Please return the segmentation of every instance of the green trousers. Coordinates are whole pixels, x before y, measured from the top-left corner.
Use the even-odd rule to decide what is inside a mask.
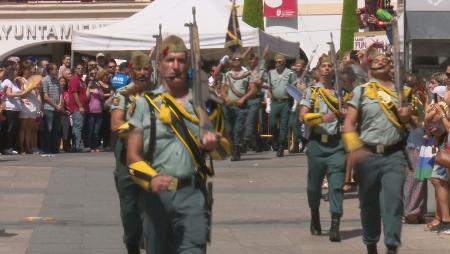
[[[245,121],[248,110],[247,106],[242,107],[232,106],[224,106],[225,125],[225,129],[228,135],[232,140],[233,146],[240,146],[243,132],[244,131]]]
[[[144,238],[146,242],[146,254],[202,254],[206,253],[207,231],[207,222],[205,206],[205,197],[201,190],[193,185],[188,186],[173,192],[150,193],[148,192],[143,193]]]
[[[259,98],[256,102],[252,101],[251,103],[249,102],[248,110],[245,122],[244,141],[248,142],[254,139],[257,132],[256,129],[258,119],[258,115],[261,104]]]
[[[277,102],[273,101],[271,102],[270,123],[270,130],[273,135],[273,141],[279,146],[283,147],[287,144],[288,124],[290,111],[290,107],[289,102]]]
[[[363,228],[363,240],[365,244],[373,244],[378,242],[381,234],[381,222],[383,222],[384,236],[384,241],[387,246],[396,246],[400,245],[400,239],[402,222],[401,219],[403,212],[403,204],[402,199],[403,187],[405,179],[405,172],[406,162],[405,157],[402,151],[398,151],[390,154],[380,155],[382,154],[372,154],[363,161],[356,165],[357,175],[359,182],[359,194],[361,214],[361,220]]]
[[[319,209],[321,196],[321,188],[323,180],[326,174],[328,181],[330,208],[330,213],[335,215],[342,216],[343,212],[343,188],[345,176],[345,152],[342,140],[331,140],[327,143],[323,143],[319,140],[313,138],[309,140],[307,147],[308,169],[307,186],[307,192],[309,207],[312,209]]]
[[[114,152],[116,160],[116,167],[114,171],[114,178],[120,202],[120,212],[124,233],[123,240],[125,244],[132,246],[138,246],[142,237],[142,227],[141,212],[138,204],[141,188],[132,180],[125,162],[126,160],[126,149],[124,146],[122,139],[117,139]]]

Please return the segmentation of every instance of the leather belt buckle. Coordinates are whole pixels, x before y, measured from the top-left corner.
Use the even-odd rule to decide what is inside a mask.
[[[329,139],[329,136],[325,134],[322,134],[321,137],[321,142],[324,143],[328,143]]]
[[[383,154],[385,151],[385,146],[383,145],[376,145],[376,153],[381,154]]]
[[[168,186],[168,191],[174,192],[177,191],[178,187],[179,180],[177,180],[179,179],[174,177],[171,181],[169,187]]]

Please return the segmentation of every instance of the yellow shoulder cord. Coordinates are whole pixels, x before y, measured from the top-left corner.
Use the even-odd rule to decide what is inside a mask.
[[[400,129],[403,129],[404,127],[400,122],[395,111],[396,111],[397,108],[395,104],[392,100],[389,102],[384,102],[380,95],[378,93],[380,90],[385,92],[386,93],[390,96],[395,98],[398,99],[398,96],[393,92],[389,89],[376,83],[370,83],[366,92],[371,94],[367,97],[375,97],[370,99],[376,99],[382,111],[389,121],[395,126]]]
[[[321,87],[320,89],[319,87],[319,94],[322,99],[327,105],[330,110],[334,113],[338,115],[339,114],[338,110],[336,106],[338,105],[338,100],[333,97],[325,88]]]
[[[314,109],[319,110],[320,110],[320,102],[317,100],[318,90],[317,88],[311,87],[311,110],[312,108],[314,112]]]
[[[176,104],[172,104],[172,102],[176,102],[175,100],[169,101],[165,101],[166,96],[162,95],[161,98],[162,102],[161,109],[155,108],[161,113],[162,107],[164,104],[166,108],[170,110],[170,123],[165,123],[170,126],[172,130],[186,149],[190,155],[193,160],[197,170],[195,171],[204,179],[206,179],[207,175],[213,176],[214,172],[207,166],[202,153],[194,136],[185,125],[183,118],[178,114],[182,114],[178,110],[180,107]],[[154,103],[148,95],[145,95],[146,98],[152,105],[156,105]]]

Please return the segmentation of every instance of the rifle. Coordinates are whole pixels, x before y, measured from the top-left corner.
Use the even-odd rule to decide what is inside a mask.
[[[402,60],[403,58],[401,55],[402,53],[400,49],[400,39],[398,25],[398,14],[397,17],[392,20],[392,24],[393,44],[392,46],[393,50],[394,72],[394,77],[395,87],[397,91],[399,100],[399,107],[404,107],[406,102],[404,98],[403,86],[404,82],[402,72],[403,74],[403,64]],[[402,7],[403,1],[399,1],[399,7]],[[398,13],[401,12],[401,8],[399,8]]]
[[[194,108],[199,119],[200,137],[203,137],[204,134],[209,131],[214,131],[213,126],[208,117],[206,109],[206,103],[212,98],[207,84],[202,84],[201,79],[202,72],[200,66],[201,66],[200,51],[200,44],[198,31],[198,27],[196,21],[196,10],[194,6],[192,9],[193,18],[193,22],[184,24],[189,28],[190,42],[190,58],[192,73],[193,100]],[[208,242],[212,242],[210,238],[212,219],[212,183],[208,181],[207,186],[205,181],[203,188],[202,187],[205,196],[207,213],[208,215]],[[218,147],[214,152],[223,158],[229,156],[231,148],[228,140],[222,137],[219,142]],[[212,167],[211,169],[212,173],[211,176],[215,173]],[[210,159],[215,156],[210,154]]]
[[[291,84],[289,84],[287,88],[287,92],[292,98],[298,102],[300,102],[303,97],[303,92],[298,89],[296,85],[298,82],[297,80],[295,83]],[[299,80],[303,83],[306,75],[317,51],[318,45],[316,45],[316,46],[312,53],[307,65],[304,70],[304,71],[300,77]]]
[[[336,53],[335,46],[333,40],[333,35],[334,34],[330,33],[331,41],[328,43],[330,47],[330,56],[335,74],[335,88],[337,92],[338,102],[338,109],[341,114],[342,111],[342,104],[341,91],[341,87],[339,77],[339,66],[338,59]]]
[[[162,38],[162,34],[161,30],[162,28],[162,24],[159,24],[159,34],[153,35],[153,39],[154,37],[156,41],[155,47],[152,54],[155,55],[155,63],[157,63],[161,53]],[[157,87],[159,84],[159,75],[158,70],[157,68],[154,68],[154,85]],[[154,66],[156,67],[156,65]]]

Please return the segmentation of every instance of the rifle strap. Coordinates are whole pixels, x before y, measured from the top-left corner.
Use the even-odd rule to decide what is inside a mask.
[[[145,155],[145,157],[151,166],[153,162],[153,158],[156,146],[156,121],[155,106],[147,99],[146,101],[148,104],[150,112],[150,136],[149,147]],[[146,97],[154,98],[154,95],[150,94],[146,94]]]
[[[161,109],[165,106],[170,112],[170,122],[165,123],[170,126],[173,131],[180,141],[184,146],[190,155],[196,165],[198,174],[199,173],[205,180],[207,175],[211,176],[215,174],[207,165],[204,157],[204,153],[199,147],[193,135],[189,130],[186,125],[184,121],[183,113],[180,111],[180,107],[176,101],[168,100],[164,99],[165,97],[160,96],[154,99],[160,99],[162,104],[160,109],[150,97],[146,93],[145,97],[148,103],[152,105],[154,109],[161,113]],[[155,121],[156,123],[156,116]]]
[[[241,93],[238,91],[237,90],[234,86],[234,82],[232,81],[235,80],[231,78],[229,74],[226,74],[226,77],[228,82],[228,86],[233,93],[234,94],[239,98],[243,97],[246,94]]]
[[[391,123],[395,126],[400,129],[404,128],[403,124],[400,121],[397,114],[397,107],[395,103],[392,98],[398,99],[398,97],[394,92],[375,82],[368,83],[368,85],[364,94],[367,98],[377,101],[383,113]]]

